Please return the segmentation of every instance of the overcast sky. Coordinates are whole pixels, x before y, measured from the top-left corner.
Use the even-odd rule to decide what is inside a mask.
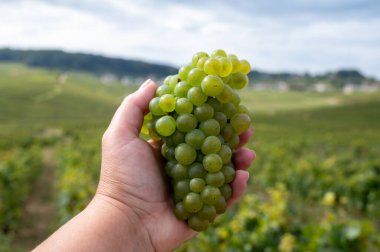
[[[201,50],[210,51],[217,48],[223,48],[229,52],[248,59],[258,70],[307,72],[315,73],[342,68],[356,68],[372,76],[380,77],[380,1],[376,0],[255,0],[194,0],[173,1],[165,0],[36,0],[0,0],[0,47],[29,48],[56,48],[76,52],[88,52],[126,58],[132,58],[178,66],[187,62],[195,52]]]

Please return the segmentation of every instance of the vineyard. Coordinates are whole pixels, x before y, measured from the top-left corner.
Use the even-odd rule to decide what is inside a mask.
[[[204,232],[180,247],[178,251],[347,251],[380,251],[380,126],[380,94],[359,93],[348,96],[338,93],[319,94],[315,93],[260,91],[248,90],[242,94],[242,102],[248,105],[255,129],[255,136],[248,145],[257,151],[257,159],[250,169],[251,176],[246,196]],[[19,65],[0,65],[0,251],[24,251],[32,249],[23,244],[19,233],[24,229],[26,211],[25,207],[39,177],[47,165],[42,156],[45,149],[55,149],[53,192],[58,218],[50,225],[56,228],[83,209],[93,196],[98,180],[100,165],[100,143],[102,134],[122,97],[133,89],[117,83],[102,85],[94,76],[78,73],[70,74],[66,82],[61,82],[58,72],[27,68]]]

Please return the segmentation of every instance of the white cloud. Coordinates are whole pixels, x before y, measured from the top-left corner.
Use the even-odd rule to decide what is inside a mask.
[[[253,5],[243,10],[244,5],[238,1],[234,5],[227,1],[221,1],[213,5],[208,2],[198,2],[194,3],[161,1],[123,1],[119,0],[77,1],[12,1],[0,2],[0,46],[7,46],[29,48],[59,48],[72,51],[80,51],[100,53],[113,56],[129,57],[177,65],[186,63],[194,52],[201,50],[211,51],[216,48],[223,48],[246,58],[252,62],[254,66],[265,70],[278,71],[282,70],[318,72],[343,67],[353,67],[358,68],[366,73],[380,77],[380,35],[376,32],[380,24],[380,18],[369,15],[365,20],[340,13],[338,18],[325,18],[323,12],[318,19],[318,13],[289,13],[285,16],[277,15],[275,10],[271,15],[261,11],[260,6]],[[288,3],[308,6],[305,0],[293,0]],[[328,0],[318,4],[325,8],[332,7]],[[270,5],[260,2],[266,9]],[[349,4],[356,4],[357,0],[352,0]],[[342,1],[332,6],[339,6]]]

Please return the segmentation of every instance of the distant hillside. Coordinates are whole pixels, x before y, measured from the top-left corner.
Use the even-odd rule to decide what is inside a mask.
[[[23,63],[29,66],[68,71],[84,71],[98,75],[107,74],[113,74],[120,78],[124,76],[135,77],[145,77],[152,76],[162,78],[176,72],[175,68],[168,66],[143,62],[142,61],[121,59],[81,53],[69,53],[58,50],[24,50],[0,49],[0,62],[12,62]]]
[[[13,62],[25,64],[29,66],[66,71],[85,71],[100,76],[106,74],[110,74],[120,79],[124,77],[133,78],[142,78],[151,77],[161,79],[178,71],[176,68],[170,66],[148,63],[140,61],[117,58],[113,58],[96,55],[80,53],[69,53],[58,50],[24,50],[0,49],[0,62]],[[368,85],[374,83],[379,86],[379,81],[367,77],[355,69],[346,69],[318,75],[287,73],[271,73],[253,70],[250,74],[251,85],[263,85],[267,87],[281,83],[285,83],[290,89],[307,90],[312,86],[322,82],[334,89],[340,89],[346,85],[352,85],[356,86],[364,84]]]

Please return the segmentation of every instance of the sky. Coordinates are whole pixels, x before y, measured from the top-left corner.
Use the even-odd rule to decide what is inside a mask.
[[[345,68],[357,69],[370,76],[380,78],[380,1],[376,0],[250,0],[184,0],[180,1],[158,0],[16,0],[0,0],[0,47],[8,47],[26,49],[61,49],[71,52],[84,52],[116,57],[139,59],[146,61],[180,66],[187,63],[195,52],[200,51],[210,52],[216,49],[221,48],[242,58],[249,60],[254,69],[275,72],[284,71],[318,73]]]

